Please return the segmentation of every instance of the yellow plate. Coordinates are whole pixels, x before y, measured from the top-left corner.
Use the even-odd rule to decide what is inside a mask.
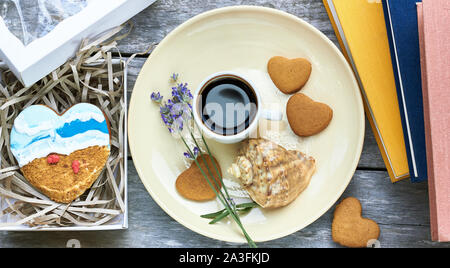
[[[285,117],[279,133],[271,133],[271,138],[284,146],[298,149],[316,159],[317,169],[308,188],[291,204],[281,209],[267,210],[256,209],[241,219],[254,241],[266,241],[282,237],[300,230],[313,222],[326,212],[339,198],[352,178],[361,154],[364,136],[364,113],[360,92],[353,74],[343,55],[327,37],[306,22],[294,16],[277,10],[259,7],[240,6],[216,9],[197,16],[187,21],[170,33],[153,52],[143,67],[134,87],[129,110],[129,145],[136,169],[144,185],[158,205],[176,220],[188,228],[205,236],[229,242],[246,242],[238,228],[231,222],[222,222],[212,225],[198,215],[217,211],[218,203],[214,201],[200,203],[187,200],[180,196],[175,189],[176,177],[187,167],[183,154],[185,149],[181,141],[173,138],[161,121],[158,107],[150,101],[151,91],[160,91],[166,98],[170,98],[171,88],[169,77],[172,73],[180,73],[180,80],[187,83],[192,92],[204,78],[213,73],[221,71],[232,71],[239,72],[251,78],[262,95],[263,105],[269,108],[275,107],[285,112],[285,106],[289,96],[279,92],[271,81],[266,70],[268,60],[273,56],[279,55],[290,58],[303,57],[311,61],[313,70],[310,79],[302,92],[315,100],[328,104],[334,111],[333,120],[324,131],[313,137],[299,138],[291,131]],[[221,166],[226,177],[226,171],[236,154],[238,145],[223,145],[209,140],[209,145]]]

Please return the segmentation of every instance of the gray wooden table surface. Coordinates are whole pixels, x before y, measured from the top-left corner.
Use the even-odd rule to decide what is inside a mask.
[[[353,196],[361,200],[363,207],[363,216],[373,219],[380,224],[381,232],[380,242],[382,247],[450,247],[449,243],[436,243],[431,241],[429,219],[427,183],[413,184],[406,180],[392,185],[390,181],[372,132],[367,122],[364,148],[357,170],[349,186],[341,198]],[[65,247],[68,239],[78,239],[83,247],[246,247],[246,245],[222,242],[199,235],[184,227],[169,216],[153,201],[138,177],[131,156],[128,160],[129,175],[129,229],[117,231],[83,232],[0,232],[0,247]],[[291,13],[307,21],[325,34],[338,46],[337,40],[321,0],[163,0],[159,0],[134,18],[135,27],[132,33],[118,45],[122,55],[129,56],[137,52],[145,51],[151,43],[158,43],[174,28],[188,19],[205,11],[220,7],[236,5],[257,5],[275,8]],[[339,247],[331,240],[331,224],[334,205],[330,210],[315,222],[302,230],[283,238],[259,244],[260,247]],[[137,76],[148,55],[135,58],[129,69],[129,94],[131,94]]]

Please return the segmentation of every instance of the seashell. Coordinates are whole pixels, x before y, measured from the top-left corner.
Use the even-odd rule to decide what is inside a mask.
[[[289,151],[275,143],[265,139],[250,139],[245,141],[236,160],[227,171],[240,180],[244,188],[249,194],[251,198],[263,208],[275,208],[285,206],[289,204],[293,201],[306,189],[310,182],[311,178],[315,171],[315,160],[298,151]]]

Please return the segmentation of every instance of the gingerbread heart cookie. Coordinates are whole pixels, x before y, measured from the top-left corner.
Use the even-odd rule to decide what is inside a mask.
[[[277,87],[281,91],[286,94],[292,94],[297,92],[303,88],[303,87],[309,79],[312,69],[311,63],[307,60],[303,58],[288,59],[284,57],[279,56],[275,56],[270,59],[267,66],[268,72],[273,82]]]
[[[336,207],[332,224],[332,237],[333,241],[347,247],[358,248],[366,247],[371,240],[378,239],[380,234],[380,230],[378,225],[375,221],[368,219],[362,217],[362,209],[360,201],[354,197],[350,197],[345,199]]]
[[[316,102],[307,96],[301,93],[298,93],[290,97],[287,104],[286,110],[288,121],[291,127],[295,134],[302,137],[312,136],[320,132],[326,128],[329,124],[332,119],[333,115],[333,110],[327,105],[323,103]]]
[[[193,162],[190,167],[179,175],[176,181],[176,188],[179,193],[184,197],[191,200],[198,201],[205,201],[214,199],[217,196],[213,190],[206,180],[202,173],[195,162]],[[215,186],[216,190],[219,190],[221,186],[221,182],[219,176],[217,176],[216,167],[222,177],[222,173],[219,164],[215,158],[213,157],[215,164],[215,168],[209,155],[201,155],[197,157],[198,164],[199,163],[201,168],[208,176],[211,182],[211,183],[215,184],[210,174],[209,176],[208,168],[213,173],[215,181],[217,182],[218,187]],[[206,161],[207,165],[205,163],[202,158]]]
[[[70,203],[85,192],[99,176],[105,165],[110,153],[110,135],[109,124],[102,111],[93,104],[82,103],[73,106],[62,114],[58,114],[47,106],[41,105],[34,105],[27,108],[20,113],[15,120],[10,137],[10,144],[11,152],[15,157],[24,176],[31,184],[54,201],[64,203]]]

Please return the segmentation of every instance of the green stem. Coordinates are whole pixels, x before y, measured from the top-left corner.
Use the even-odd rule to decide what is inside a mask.
[[[209,224],[213,224],[220,221],[221,220],[229,215],[228,211],[224,211],[222,214],[215,218],[211,221],[210,220]]]
[[[224,200],[220,199],[223,198],[217,191],[215,187],[214,187],[209,179],[209,178],[205,173],[201,167],[200,164],[197,159],[193,157],[194,159],[194,161],[204,177],[208,183],[209,185],[215,193],[224,206],[226,206],[224,202],[226,201]],[[182,136],[181,138],[182,140],[189,152],[191,156],[194,156],[193,152],[187,144],[184,138]],[[227,202],[226,204],[228,204]]]
[[[254,202],[249,202],[251,203],[243,203],[236,205],[236,208],[240,211],[246,210],[247,209],[251,209],[259,206],[258,204]],[[227,209],[223,209],[217,212],[201,215],[201,217],[211,219],[213,219],[221,214]]]
[[[223,209],[219,211],[214,213],[205,214],[200,216],[200,217],[209,219],[213,219],[220,215],[227,210],[225,209]]]
[[[244,228],[236,211],[234,207],[232,212],[230,212],[230,213],[232,217],[236,222],[241,227],[242,231],[247,239],[248,242],[251,247],[257,247]],[[209,147],[206,142],[202,134],[201,136],[202,140],[205,145],[206,148],[210,157],[212,157]],[[212,162],[217,172],[219,175],[223,186],[223,180],[221,176],[220,177],[220,173],[213,160]],[[227,189],[224,184],[224,190],[228,198],[229,198],[229,195]],[[192,132],[190,132],[193,139],[197,146],[198,147],[199,147],[195,139],[193,136]]]
[[[228,211],[225,209],[220,210],[220,211],[213,213],[202,215],[200,217],[209,219],[213,220],[209,223],[212,224],[218,222],[223,219],[227,216],[229,215]],[[258,206],[255,202],[250,202],[252,203],[244,203],[236,205],[236,208],[239,214],[242,214],[247,213],[254,208]]]
[[[220,179],[223,186],[223,188],[227,197],[223,199],[225,199],[228,206],[227,208],[230,207],[232,211],[231,210],[230,214],[232,217],[241,228],[244,234],[249,242],[250,246],[252,243],[255,247],[257,245],[252,241],[250,237],[244,229],[239,217],[234,206],[230,206],[228,202],[228,200],[232,200],[231,199],[228,193],[227,189],[223,183],[223,179],[217,167],[207,144],[202,134],[201,137],[211,159],[211,161],[216,170],[216,172]],[[199,146],[192,132],[190,131],[191,136],[195,143],[198,148]],[[208,167],[208,166],[205,161],[206,166]]]
[[[222,191],[220,191],[220,192],[224,199],[229,200],[231,200],[226,187],[225,187],[223,182],[223,178],[219,170],[216,165],[213,157],[209,150],[208,149],[208,154],[210,158],[211,162],[214,167],[218,178],[223,186],[224,191],[226,196],[223,195]],[[213,172],[210,170],[209,166],[206,161],[202,153],[201,156],[201,157],[211,177],[214,178]],[[195,138],[192,132],[190,130],[190,134],[195,144],[199,149],[200,147]],[[215,179],[213,180],[218,190],[219,189],[221,188],[220,185],[219,186],[217,182]],[[233,210],[235,210],[234,204],[232,207]]]
[[[195,125],[199,131],[200,133],[201,138],[205,146],[210,157],[212,158],[212,154],[207,143],[206,142],[203,135],[202,136],[201,130],[200,128],[195,120],[193,120]],[[216,172],[218,175],[222,185],[224,185],[222,176],[221,175],[219,171],[217,166],[213,160],[212,162]],[[190,131],[190,134],[195,143],[198,148],[200,148],[194,136],[192,131]],[[226,187],[223,187],[226,195],[229,200],[230,198],[230,196],[228,192]],[[194,118],[194,115],[192,109],[191,112],[191,117]],[[233,208],[235,211],[234,205]],[[195,133],[195,128],[194,131]]]
[[[210,149],[209,148],[202,134],[201,137],[206,149],[207,149],[208,154],[211,155]],[[224,187],[225,194],[226,194],[229,199],[230,197],[226,187]],[[216,163],[212,163],[214,164],[214,168],[217,170],[215,171],[219,173],[218,169],[215,164]],[[223,179],[221,175],[220,178],[220,179],[223,186]]]
[[[215,193],[218,198],[227,210],[230,215],[238,225],[246,238],[247,241],[250,247],[254,248],[258,247],[248,234],[242,224],[239,218],[239,217],[231,207],[226,199],[222,200],[223,197],[218,193],[216,189],[212,184],[208,177],[203,170],[200,165],[200,164],[196,158],[194,158],[194,160],[197,166],[207,181],[209,185]],[[182,136],[181,138],[182,140],[189,152],[191,156],[194,156],[193,152],[187,144],[184,138]],[[223,189],[226,189],[225,185]],[[214,160],[211,161],[214,163]]]

